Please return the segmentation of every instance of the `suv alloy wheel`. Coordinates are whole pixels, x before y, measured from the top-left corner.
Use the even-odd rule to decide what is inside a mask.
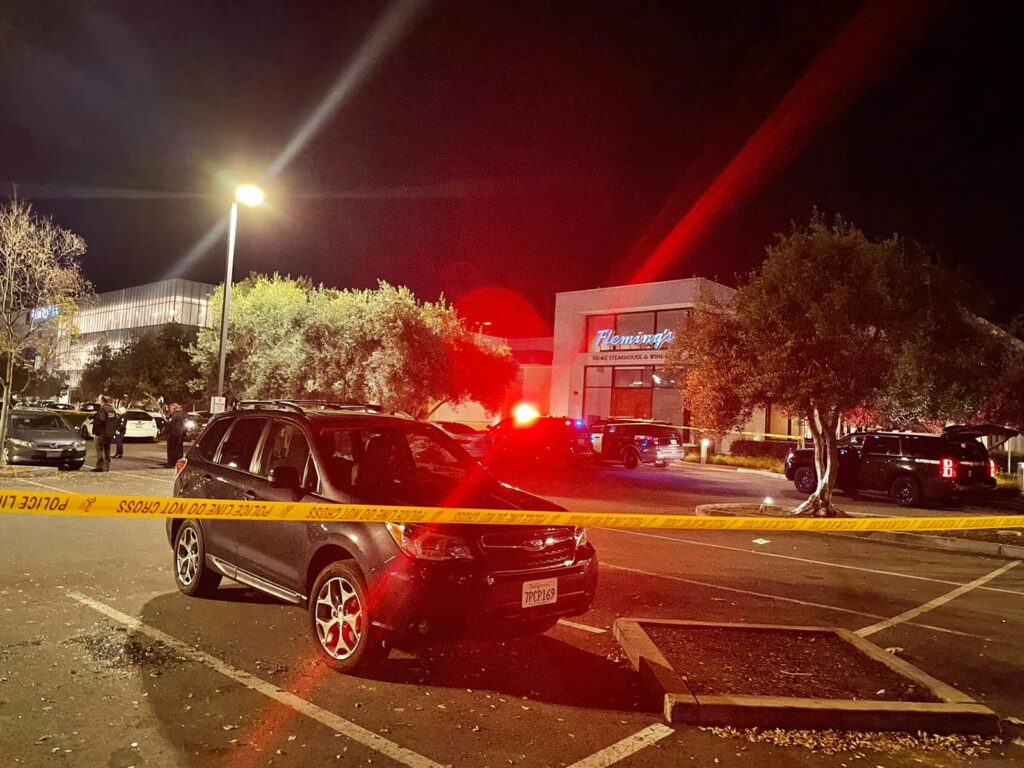
[[[335,670],[347,673],[365,670],[386,658],[389,651],[383,640],[380,629],[372,625],[367,587],[354,560],[342,560],[329,565],[322,570],[315,581],[308,600],[308,607],[312,632],[325,662]]]
[[[622,458],[624,466],[628,469],[635,469],[638,465],[640,461],[639,455],[635,448],[632,447],[624,449]]]
[[[908,475],[903,475],[894,479],[890,486],[890,495],[900,507],[911,507],[916,506],[920,503],[921,497],[921,488],[916,478]]]
[[[798,491],[808,495],[814,492],[817,487],[817,480],[815,471],[808,467],[799,467],[794,474],[794,484]]]
[[[173,566],[175,581],[180,591],[189,596],[205,597],[211,595],[220,584],[221,576],[206,565],[205,558],[205,548],[201,528],[196,520],[187,520],[179,529],[175,537],[173,549]]]

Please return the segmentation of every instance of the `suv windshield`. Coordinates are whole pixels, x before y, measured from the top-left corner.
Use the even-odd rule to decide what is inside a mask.
[[[466,477],[473,466],[473,461],[455,442],[436,429],[411,424],[407,425],[375,425],[371,427],[334,425],[321,428],[314,434],[326,471],[333,484],[365,500],[377,502],[389,501],[433,505],[441,503]]]

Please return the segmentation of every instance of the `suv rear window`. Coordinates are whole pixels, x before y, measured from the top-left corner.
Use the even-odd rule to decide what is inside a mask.
[[[258,442],[266,421],[262,419],[247,419],[243,418],[236,421],[221,449],[219,463],[232,468],[248,471]]]
[[[949,456],[949,443],[939,437],[921,436],[906,436],[902,438],[905,455],[912,458],[939,459]]]
[[[215,422],[206,429],[197,444],[197,449],[200,455],[207,460],[212,461],[216,453],[218,447],[225,434],[232,423],[232,419],[226,418]]]
[[[124,418],[128,420],[143,421],[152,421],[153,417],[148,413],[141,411],[131,410],[124,413]]]
[[[988,461],[989,455],[985,446],[979,441],[972,439],[951,441],[948,441],[953,444],[954,457],[961,461],[966,461],[983,462]]]

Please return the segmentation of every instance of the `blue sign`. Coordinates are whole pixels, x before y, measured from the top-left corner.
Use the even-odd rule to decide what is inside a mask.
[[[55,305],[51,305],[49,306],[37,307],[31,310],[30,315],[30,319],[35,322],[39,322],[47,320],[57,316],[59,313],[59,308]]]

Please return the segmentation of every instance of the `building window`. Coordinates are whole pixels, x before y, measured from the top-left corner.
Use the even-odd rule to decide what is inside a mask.
[[[667,369],[648,366],[587,366],[585,370],[583,416],[589,424],[611,418],[636,418],[662,420],[677,425],[688,425],[689,421],[675,374]]]
[[[602,347],[599,341],[599,331],[615,331],[616,323],[616,315],[596,315],[587,317],[587,326],[586,335],[584,341],[584,349],[592,353],[601,351]]]
[[[642,313],[629,313],[619,315],[616,320],[616,332],[618,336],[627,336],[648,335],[654,332],[655,312],[644,312]]]
[[[613,386],[617,388],[650,388],[652,379],[652,368],[648,366],[628,367],[621,366],[613,368]]]

